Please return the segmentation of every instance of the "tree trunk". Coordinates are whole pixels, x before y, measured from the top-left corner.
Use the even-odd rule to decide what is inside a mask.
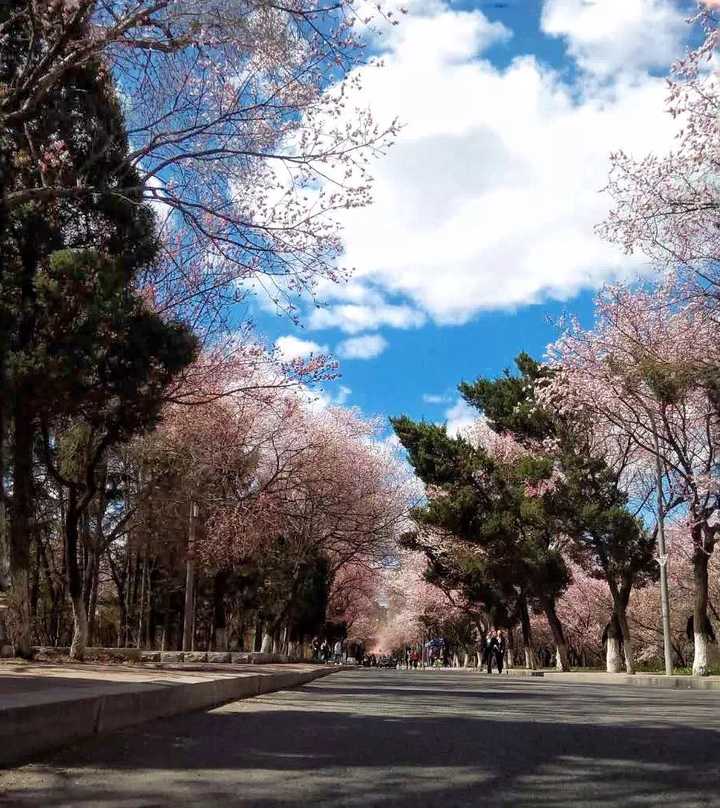
[[[138,604],[138,617],[136,643],[137,648],[143,647],[144,635],[146,626],[145,621],[145,607],[146,597],[147,575],[148,565],[146,556],[144,556],[141,575],[140,592]],[[140,567],[139,558],[137,567]],[[182,649],[186,651],[191,649]]]
[[[215,574],[214,583],[213,634],[213,648],[218,651],[223,651],[227,650],[225,599],[228,575],[227,571],[221,571]]]
[[[127,569],[125,587],[125,621],[123,633],[123,647],[130,647],[131,639],[132,612],[134,600],[134,590],[136,586],[136,576],[137,558],[134,565],[132,552],[128,548]]]
[[[11,589],[10,562],[11,556],[7,518],[5,481],[8,473],[5,450],[7,431],[7,422],[4,409],[6,402],[0,398],[0,593]],[[6,389],[4,369],[4,359],[0,354],[0,396],[2,390]]]
[[[555,603],[554,599],[546,598],[543,601],[543,607],[557,650],[557,663],[558,669],[565,672],[570,671],[570,666],[568,656],[568,651],[561,623],[557,615]]]
[[[708,572],[709,554],[703,547],[696,545],[693,557],[693,570],[695,594],[693,618],[694,646],[693,669],[693,675],[700,676],[708,676],[709,656],[709,647],[710,639],[707,632],[708,586]]]
[[[97,621],[96,617],[97,607],[97,597],[99,570],[99,567],[96,563],[94,574],[91,583],[91,588],[88,609],[88,642],[92,645],[92,640],[97,631]]]
[[[613,615],[611,623],[617,631],[618,637],[621,641],[624,654],[626,672],[631,675],[635,674],[634,665],[634,645],[631,630],[627,618],[627,612],[633,581],[631,573],[627,572],[622,576],[620,588],[617,581],[606,568],[606,578],[613,602]],[[610,640],[610,629],[608,635],[608,644]]]
[[[154,649],[155,617],[155,612],[152,607],[153,601],[153,577],[150,563],[148,560],[146,570],[146,581],[145,606],[146,610],[144,647],[150,650]]]
[[[73,612],[73,634],[70,653],[71,659],[83,661],[87,645],[87,615],[83,592],[82,578],[78,562],[78,544],[79,534],[78,525],[80,516],[77,510],[77,494],[73,485],[68,490],[68,501],[65,522],[65,551],[68,586]]]
[[[515,667],[515,635],[513,630],[511,627],[508,631],[507,638],[506,669],[510,669]]]
[[[38,603],[40,591],[40,565],[41,550],[39,540],[35,540],[35,558],[32,564],[31,583],[29,588],[30,608],[31,622],[36,625],[38,615]]]
[[[606,669],[608,673],[619,673],[621,670],[621,656],[620,645],[621,629],[614,614],[610,622],[607,627],[606,636],[607,636],[606,645]]]
[[[88,629],[87,613],[82,595],[78,596],[72,596],[73,626],[73,633],[70,651],[70,657],[75,660],[83,661],[87,647]]]
[[[196,519],[197,505],[191,500],[189,506],[188,541],[187,549],[184,612],[182,651],[192,651],[194,635],[195,576],[194,559],[194,550],[196,526]]]
[[[617,618],[622,634],[625,663],[626,672],[631,675],[635,674],[634,667],[634,646],[625,608],[620,606],[617,614]]]
[[[271,634],[266,631],[264,631],[262,635],[262,644],[260,649],[261,653],[272,653],[273,645],[273,638]]]
[[[526,668],[533,670],[538,668],[537,658],[532,643],[532,639],[531,626],[526,596],[522,593],[518,599],[518,604],[519,610]]]
[[[31,527],[33,508],[33,440],[34,434],[32,416],[27,412],[23,412],[25,404],[22,397],[19,393],[16,397],[14,412],[13,490],[10,526],[10,556],[11,576],[13,584],[13,604],[15,608],[16,633],[14,638],[16,655],[28,659],[32,658],[32,625],[29,590]]]

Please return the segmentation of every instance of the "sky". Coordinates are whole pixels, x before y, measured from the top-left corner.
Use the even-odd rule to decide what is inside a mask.
[[[318,291],[319,308],[306,300],[297,326],[259,300],[253,304],[255,322],[287,358],[330,351],[340,362],[340,378],[326,387],[328,399],[359,408],[368,416],[409,415],[459,428],[471,415],[456,395],[458,382],[500,373],[522,349],[539,358],[558,333],[558,320],[568,312],[590,324],[594,293],[603,283],[634,278],[646,269],[642,260],[600,240],[593,228],[606,217],[612,203],[605,192],[611,152],[621,149],[636,156],[670,149],[676,125],[664,110],[668,67],[686,51],[692,32],[686,20],[693,7],[682,0],[409,0],[400,25],[381,29],[372,44],[385,66],[360,68],[364,97],[380,123],[399,118],[403,127],[395,145],[374,167],[374,204],[343,216],[344,263],[356,269],[351,281],[341,286],[322,283]]]

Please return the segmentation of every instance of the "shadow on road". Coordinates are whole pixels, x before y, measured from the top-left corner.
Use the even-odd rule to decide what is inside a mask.
[[[575,691],[554,688],[494,681],[473,692],[464,681],[456,691],[440,680],[438,690],[421,681],[374,680],[376,687],[358,677],[338,676],[331,684],[314,685],[209,711],[160,721],[70,748],[43,764],[36,764],[0,777],[0,805],[153,807],[249,805],[406,806],[583,806],[720,805],[720,724],[695,728],[686,724],[717,703],[717,699],[688,699],[684,710],[665,697],[644,699],[632,693],[632,710],[623,705],[623,698],[601,687]]]

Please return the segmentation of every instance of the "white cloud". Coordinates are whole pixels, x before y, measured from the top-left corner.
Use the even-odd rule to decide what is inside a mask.
[[[396,328],[413,328],[421,326],[425,321],[425,315],[420,311],[409,306],[403,305],[398,306],[385,303],[358,304],[354,303],[342,303],[313,309],[308,320],[308,328],[316,330],[326,328],[338,328],[349,334],[357,334],[361,331],[386,325]]]
[[[445,411],[446,429],[449,435],[454,436],[459,436],[463,434],[478,420],[479,416],[477,411],[462,399],[458,399],[454,405]]]
[[[549,35],[562,37],[566,40],[569,54],[574,57],[581,69],[589,73],[604,77],[620,71],[634,71],[665,67],[682,54],[683,41],[687,34],[685,15],[675,0],[573,0],[545,0],[542,16],[542,30]]]
[[[331,328],[338,328],[348,333],[353,334],[383,326],[389,326],[402,329],[421,326],[425,321],[425,315],[416,309],[406,305],[394,305],[378,302],[366,304],[344,303],[313,309],[308,319],[308,327],[315,330]]]
[[[344,385],[340,385],[335,395],[331,397],[331,403],[335,404],[339,406],[346,404],[352,392],[351,388]]]
[[[384,351],[388,344],[386,339],[378,334],[369,334],[360,336],[348,338],[337,345],[336,352],[339,357],[345,359],[370,359],[378,356]]]
[[[428,404],[435,405],[449,403],[451,400],[450,396],[446,395],[434,394],[429,394],[425,393],[422,397],[423,402]]]
[[[283,360],[289,362],[293,360],[307,357],[314,354],[322,354],[327,352],[327,347],[310,340],[304,340],[292,335],[278,337],[275,344],[280,355]]]
[[[646,73],[620,71],[606,81],[588,81],[572,71],[557,72],[527,55],[498,70],[483,58],[485,48],[507,36],[501,29],[493,29],[480,11],[461,11],[439,0],[418,0],[415,10],[387,35],[383,69],[368,66],[360,69],[365,94],[380,122],[397,117],[405,124],[397,143],[375,168],[374,205],[343,213],[345,264],[358,268],[349,291],[327,292],[329,306],[311,313],[310,328],[341,328],[351,334],[384,327],[418,327],[430,316],[437,323],[462,323],[484,310],[510,308],[548,299],[568,299],[581,290],[633,274],[644,265],[596,237],[593,227],[607,216],[611,200],[600,190],[606,185],[611,151],[621,147],[636,154],[665,151],[671,143],[675,124],[664,112],[665,82]],[[594,46],[581,3],[546,0],[545,28],[565,37],[572,54],[589,70],[601,47],[613,41],[619,50],[606,52],[607,64],[631,61],[626,51],[635,34],[618,43],[624,25],[633,22],[624,6],[641,0],[599,0],[595,5],[611,16]],[[634,57],[635,68],[666,58],[680,34],[667,0],[643,0],[645,41]]]
[[[332,406],[342,406],[347,403],[352,393],[352,389],[350,387],[340,384],[334,393],[326,390],[313,389],[305,387],[300,389],[300,395],[304,399],[306,406],[315,412],[319,412]]]
[[[152,174],[145,178],[145,185],[148,191],[151,195],[148,203],[155,213],[157,220],[157,226],[161,230],[171,223],[174,208],[166,204],[163,200],[166,195],[166,186],[162,179],[156,175]]]

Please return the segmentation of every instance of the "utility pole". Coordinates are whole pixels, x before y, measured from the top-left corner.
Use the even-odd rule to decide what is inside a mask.
[[[193,643],[194,619],[194,597],[195,579],[194,556],[194,547],[196,535],[196,522],[198,514],[198,507],[196,502],[191,499],[188,533],[188,541],[186,567],[186,576],[184,610],[184,621],[182,647],[182,651],[191,651]]]

